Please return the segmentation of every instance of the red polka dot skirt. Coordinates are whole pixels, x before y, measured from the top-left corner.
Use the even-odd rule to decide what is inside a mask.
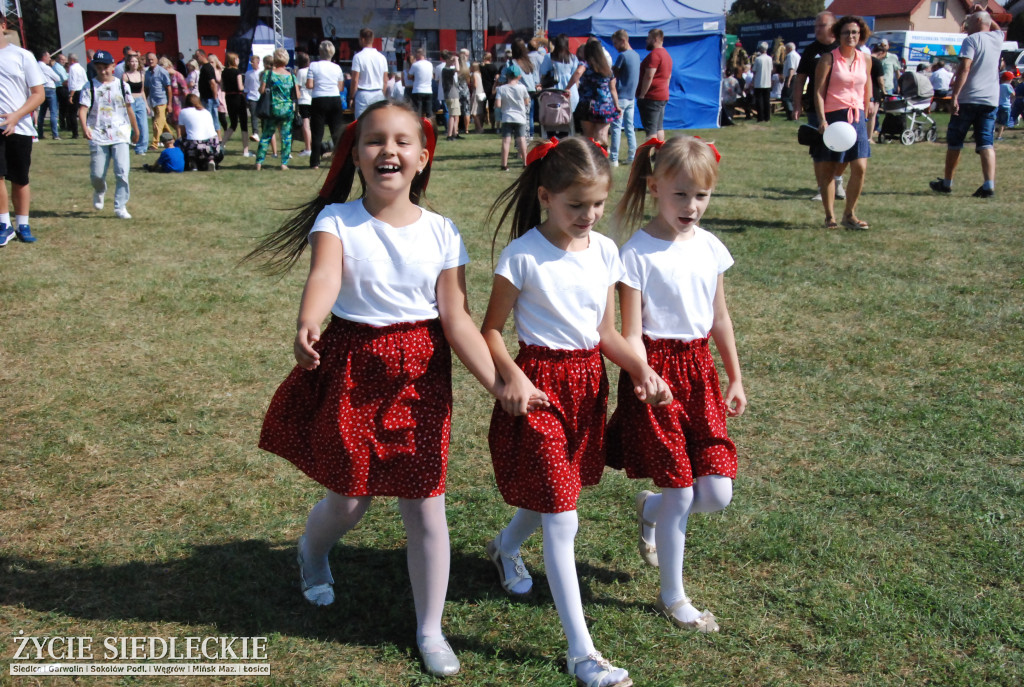
[[[375,327],[334,318],[314,347],[321,355],[320,366],[312,371],[296,367],[276,392],[264,419],[259,447],[289,460],[314,480],[334,492],[349,496],[373,495],[424,498],[444,494],[452,409],[451,354],[439,320]]]
[[[669,385],[674,398],[670,406],[656,407],[643,403],[636,398],[629,375],[621,372],[618,390],[618,405],[608,425],[608,465],[624,470],[630,478],[651,478],[657,486],[664,488],[684,488],[692,486],[695,478],[707,475],[720,475],[735,479],[737,472],[737,457],[734,443],[727,437],[726,424],[727,412],[714,362],[706,338],[687,342],[669,339],[653,340],[643,336],[649,364]]]
[[[517,417],[509,416],[497,402],[493,411],[488,438],[497,485],[507,504],[543,513],[554,513],[574,510],[582,486],[598,485],[604,468],[603,440],[608,394],[608,384],[602,356],[597,348],[589,350],[557,350],[522,344],[516,362],[535,386],[549,397],[550,407]]]

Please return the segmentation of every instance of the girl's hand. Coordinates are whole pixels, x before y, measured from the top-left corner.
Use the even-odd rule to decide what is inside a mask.
[[[741,381],[731,382],[728,385],[724,399],[727,407],[727,416],[734,417],[742,415],[747,404],[743,386]]]
[[[666,406],[672,402],[672,394],[667,384],[645,363],[641,377],[630,375],[634,385],[634,392],[639,400],[654,406]]]
[[[504,411],[513,416],[521,416],[548,405],[548,400],[545,394],[537,389],[525,376],[525,374],[505,384],[498,395],[498,399]]]
[[[308,370],[312,370],[319,366],[320,360],[320,354],[311,347],[320,339],[320,328],[316,325],[301,325],[298,329],[294,343],[293,350],[297,363],[302,368]]]

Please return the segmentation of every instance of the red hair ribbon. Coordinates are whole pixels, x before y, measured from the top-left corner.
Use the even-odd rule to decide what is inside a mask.
[[[610,157],[607,149],[598,141],[593,138],[590,138],[591,142],[601,151],[606,158]]]
[[[720,163],[721,155],[718,150],[714,144],[715,143],[705,142],[711,149],[714,154],[716,161],[716,163]],[[696,139],[702,140],[700,136],[695,136]]]
[[[428,163],[422,173],[422,191],[425,191],[428,184],[433,160],[435,155],[436,141],[436,133],[431,121],[426,118],[421,118],[421,124],[426,141],[426,148],[428,152]]]
[[[560,141],[557,137],[552,136],[548,141],[541,143],[536,146],[527,154],[526,163],[528,166],[539,160],[543,159]]]
[[[660,149],[664,144],[665,142],[664,140],[652,137],[638,147],[638,148],[648,147],[652,147],[656,149]]]
[[[356,137],[356,122],[352,121],[345,129],[333,154],[332,163],[327,177],[318,195],[325,200],[328,200],[333,190],[342,168],[351,155],[352,150]]]

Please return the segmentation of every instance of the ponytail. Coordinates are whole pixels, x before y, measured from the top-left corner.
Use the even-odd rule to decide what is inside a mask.
[[[506,244],[513,241],[541,223],[541,207],[538,195],[539,188],[543,187],[553,193],[561,193],[574,184],[604,182],[611,186],[611,169],[606,152],[592,140],[578,136],[560,140],[554,137],[547,141],[536,144],[527,155],[526,166],[520,177],[500,194],[488,212],[486,222],[490,223],[492,216],[502,208],[492,241],[491,257],[493,262],[495,249],[502,226],[511,213],[512,219]]]
[[[626,188],[613,214],[613,223],[617,232],[625,236],[643,222],[649,178],[653,173],[656,154],[658,150],[664,142],[659,139],[653,138],[637,148]]]
[[[429,158],[425,169],[413,179],[409,194],[410,200],[419,205],[428,184],[433,160],[436,138],[432,125],[404,102],[387,99],[371,104],[361,115],[359,119],[346,127],[335,149],[330,170],[324,183],[317,196],[305,204],[295,209],[295,213],[276,230],[262,238],[256,247],[242,259],[243,263],[266,257],[261,269],[271,275],[281,275],[290,270],[302,254],[308,242],[308,236],[319,215],[328,205],[347,202],[352,193],[355,180],[358,174],[360,185],[359,199],[365,197],[365,182],[354,163],[352,151],[359,139],[360,126],[370,112],[387,107],[394,107],[408,112],[421,122],[422,134],[422,143],[429,153]]]

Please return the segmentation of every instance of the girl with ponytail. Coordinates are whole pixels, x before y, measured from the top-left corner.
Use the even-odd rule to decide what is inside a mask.
[[[516,598],[530,593],[533,585],[519,548],[538,527],[543,529],[546,575],[568,643],[567,668],[579,684],[597,687],[633,685],[626,670],[614,667],[596,650],[586,625],[574,559],[574,541],[578,526],[576,505],[582,486],[598,484],[604,465],[603,438],[608,388],[601,354],[623,368],[638,399],[648,403],[668,403],[671,398],[664,383],[630,347],[615,328],[613,287],[623,274],[615,243],[592,230],[602,215],[612,180],[607,153],[588,138],[569,138],[559,142],[556,138],[532,148],[520,178],[499,196],[490,213],[503,206],[494,241],[511,215],[509,242],[498,259],[489,305],[483,324],[483,333],[505,386],[497,394],[488,438],[497,484],[505,502],[518,509],[508,525],[486,547],[504,591]],[[520,344],[518,357],[512,360],[501,333],[511,311]]]
[[[630,478],[650,478],[663,492],[641,491],[635,498],[639,553],[648,564],[660,567],[661,589],[654,607],[678,627],[704,633],[719,631],[715,616],[709,611],[698,612],[684,592],[682,571],[687,522],[691,513],[720,511],[730,503],[737,466],[736,448],[726,432],[726,416],[741,416],[746,405],[733,329],[724,294],[723,274],[734,262],[721,240],[697,225],[707,208],[718,176],[719,151],[696,137],[682,136],[667,140],[651,139],[638,149],[625,193],[614,214],[618,226],[629,229],[642,224],[648,194],[658,202],[654,218],[633,234],[620,251],[626,274],[618,285],[623,335],[632,347],[669,385],[674,399],[669,406],[657,407],[636,403],[628,384],[619,384],[618,405],[608,426],[609,465],[624,469]],[[713,338],[729,380],[724,400],[708,342]]]
[[[460,234],[450,220],[418,206],[429,179],[434,149],[434,128],[405,104],[385,100],[372,105],[344,131],[321,193],[256,247],[246,259],[263,259],[268,272],[281,273],[292,267],[309,242],[312,263],[301,300],[293,349],[297,365],[276,392],[264,419],[259,446],[288,460],[327,490],[325,497],[312,508],[297,547],[302,593],[312,605],[327,606],[340,594],[355,605],[360,591],[344,584],[335,588],[327,556],[337,540],[359,523],[375,496],[397,496],[407,535],[407,559],[415,606],[417,644],[427,672],[436,676],[456,674],[461,666],[440,628],[450,567],[450,549],[444,498],[451,423],[451,348],[491,394],[504,390],[486,345],[469,314],[465,286],[467,253]],[[357,175],[361,188],[358,199],[348,200]],[[332,321],[321,335],[321,324],[329,313]]]

